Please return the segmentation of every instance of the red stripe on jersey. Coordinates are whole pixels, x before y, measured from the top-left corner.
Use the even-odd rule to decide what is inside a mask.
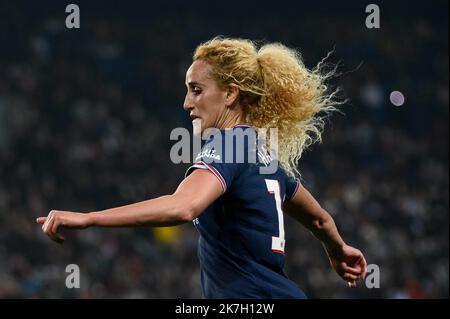
[[[299,188],[300,184],[301,184],[299,179],[296,179],[297,183],[296,187],[290,199],[292,199],[295,195]]]
[[[225,180],[222,176],[219,171],[216,170],[213,166],[209,165],[206,163],[202,161],[201,164],[205,165],[219,180],[222,185],[223,189],[224,193],[225,192],[227,188]]]
[[[240,123],[236,125],[232,128],[239,126],[249,127],[253,127],[253,125],[249,123]]]

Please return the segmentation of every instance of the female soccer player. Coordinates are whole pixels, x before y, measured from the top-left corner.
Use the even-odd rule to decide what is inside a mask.
[[[213,134],[206,142],[194,165],[189,168],[184,179],[173,194],[124,206],[96,212],[84,213],[53,210],[45,217],[36,218],[44,232],[54,241],[63,243],[64,239],[58,232],[59,228],[81,229],[94,226],[108,227],[129,226],[171,226],[193,221],[200,234],[198,252],[200,261],[202,290],[205,298],[305,298],[303,291],[284,274],[285,249],[283,211],[289,214],[313,233],[322,243],[335,270],[351,287],[355,287],[357,280],[365,277],[366,262],[362,252],[346,244],[340,236],[333,220],[299,181],[297,166],[303,150],[321,137],[323,122],[320,116],[335,109],[334,93],[328,93],[324,83],[327,77],[320,72],[320,65],[311,71],[307,69],[296,51],[279,44],[267,44],[257,50],[252,41],[239,39],[215,38],[198,46],[193,57],[193,62],[186,74],[187,93],[183,108],[189,112],[195,126],[200,126],[200,133],[215,127],[219,133]],[[236,158],[237,148],[235,140],[230,145],[225,142],[228,132],[255,132],[257,128],[274,128],[278,128],[278,153],[276,158],[259,150],[256,162],[251,162],[247,156],[240,162]],[[279,164],[274,172],[263,173],[260,169],[274,161]],[[247,139],[245,150],[254,149]]]

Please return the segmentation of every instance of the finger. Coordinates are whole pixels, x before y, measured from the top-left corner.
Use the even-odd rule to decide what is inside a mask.
[[[44,224],[47,218],[45,217],[38,217],[36,220],[37,223],[40,224]]]
[[[367,263],[363,255],[362,258],[361,264],[362,270],[361,280],[362,279],[364,279],[366,275],[367,267]]]
[[[42,228],[43,228],[44,233],[51,238],[52,238],[51,229],[52,223],[54,218],[55,217],[51,216],[48,218],[47,219]]]
[[[53,220],[54,216],[53,215],[49,215],[46,219],[46,220],[42,227],[43,232],[46,232],[49,224]]]
[[[56,238],[56,239],[55,241],[60,244],[62,244],[65,240],[65,238],[59,234],[55,234]]]
[[[356,264],[354,267],[346,266],[345,270],[348,272],[358,276],[359,278],[363,279],[365,276],[366,272],[367,264],[364,258],[365,257],[361,255],[356,262]]]
[[[52,211],[50,211],[48,215],[47,214],[46,219],[44,225],[43,223],[42,230],[45,232],[47,228],[48,223],[50,223],[52,218],[54,217],[54,212]]]
[[[362,274],[362,268],[358,267],[351,267],[347,266],[346,268],[345,266],[345,271],[346,273],[350,273],[354,275],[359,276]]]
[[[57,242],[59,242],[59,240],[52,231],[53,224],[55,219],[54,218],[53,216],[49,218],[45,225],[45,229],[44,231],[47,235],[48,236],[53,240]]]
[[[59,219],[55,219],[55,220],[52,225],[51,232],[53,235],[57,240],[57,242],[62,243],[64,241],[64,237],[57,233],[58,229],[60,225],[60,223]]]
[[[60,221],[58,221],[60,220],[55,218],[55,220],[52,224],[51,228],[51,232],[52,234],[56,234],[59,226]]]
[[[350,281],[346,282],[348,283],[349,288],[355,288],[356,286],[356,281]]]
[[[354,275],[349,273],[345,273],[343,276],[343,278],[347,281],[355,281],[360,278],[359,277],[358,275]]]
[[[363,269],[363,262],[364,264],[366,263],[364,257],[360,251],[359,254],[359,255],[353,257],[357,257],[351,262],[347,262],[346,266],[348,267],[349,271],[355,272],[362,273]]]

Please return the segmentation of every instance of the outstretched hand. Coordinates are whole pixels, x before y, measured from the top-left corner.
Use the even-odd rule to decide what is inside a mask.
[[[88,214],[81,213],[75,212],[65,211],[51,210],[47,217],[38,217],[36,220],[37,223],[42,225],[42,229],[44,233],[56,242],[61,243],[66,239],[62,235],[58,234],[58,229],[61,227],[69,229],[83,229],[89,227],[89,219]]]
[[[364,256],[361,251],[353,247],[346,245],[344,245],[339,251],[331,253],[329,251],[328,254],[331,264],[335,270],[348,284],[350,288],[356,287],[356,283],[359,279],[364,280],[366,273],[367,263]]]

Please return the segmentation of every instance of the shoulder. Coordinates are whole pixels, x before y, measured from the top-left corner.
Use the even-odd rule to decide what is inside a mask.
[[[228,128],[223,130],[212,129],[207,133],[206,140],[198,157],[197,160],[203,157],[207,157],[219,162],[224,161],[226,156],[227,160],[233,162],[238,158],[246,158],[246,155],[251,148],[257,144],[256,141],[257,138],[255,129],[249,125],[238,125],[232,128]]]

